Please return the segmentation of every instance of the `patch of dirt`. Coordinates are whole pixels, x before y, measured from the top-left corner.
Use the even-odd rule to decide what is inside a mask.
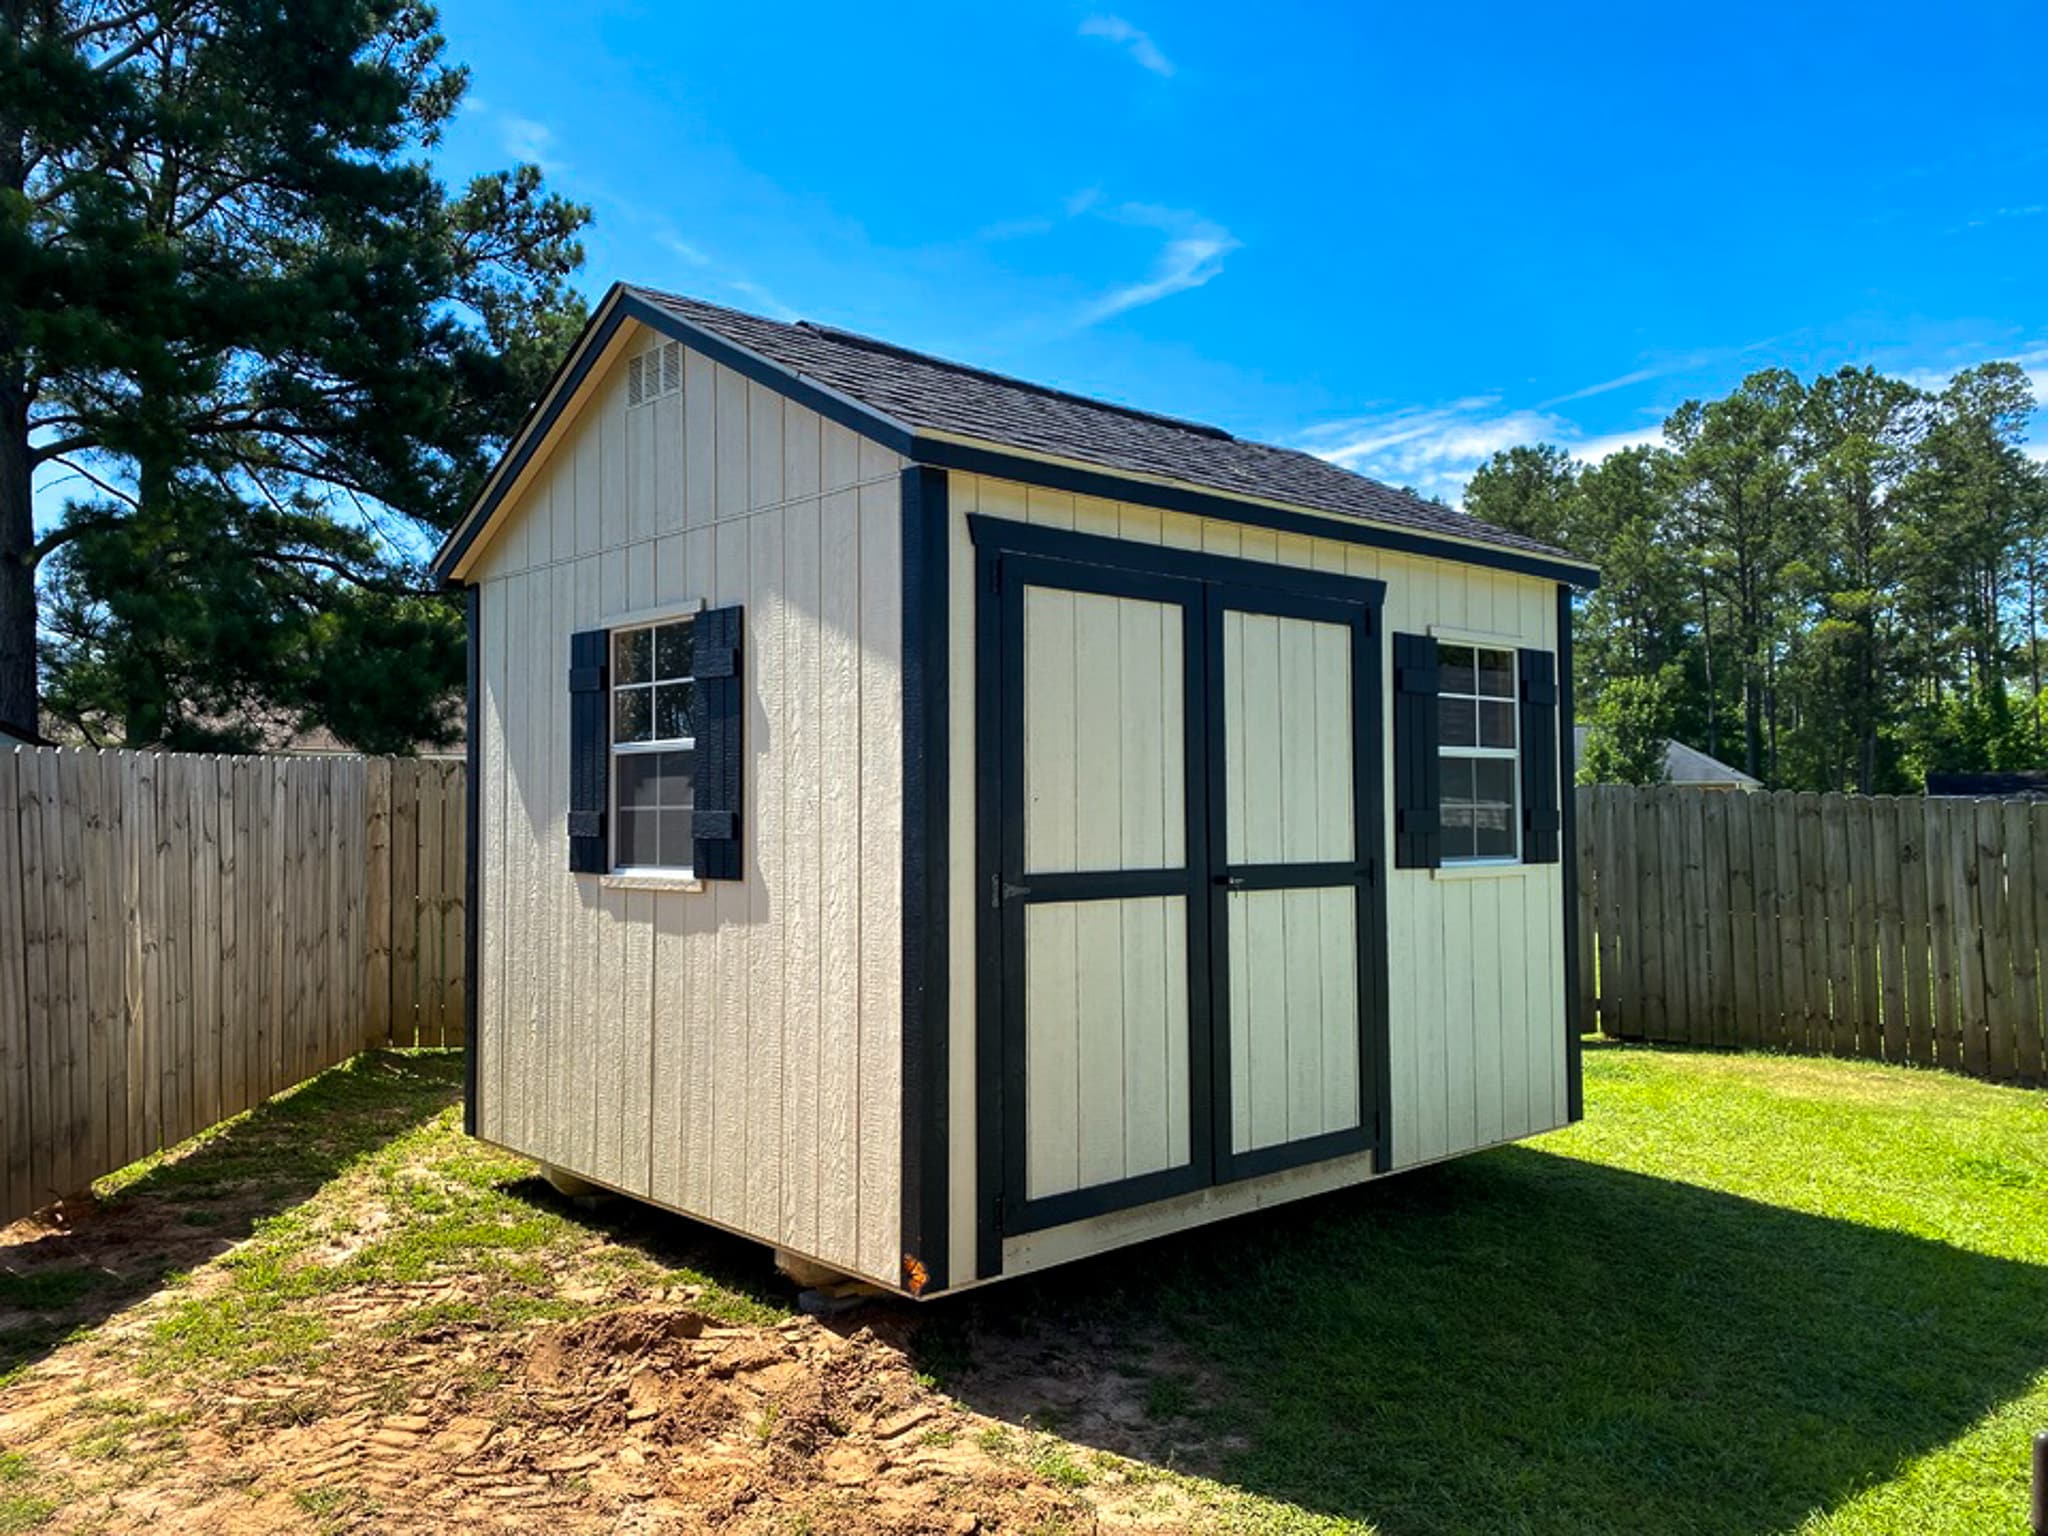
[[[686,1304],[662,1301],[510,1334],[464,1324],[397,1341],[367,1330],[335,1353],[322,1380],[263,1375],[203,1401],[122,1376],[115,1355],[67,1345],[0,1395],[0,1440],[67,1485],[91,1492],[55,1518],[48,1529],[143,1530],[229,1536],[285,1529],[397,1532],[495,1531],[600,1532],[655,1536],[698,1531],[848,1533],[1095,1531],[1093,1504],[983,1446],[990,1420],[923,1386],[893,1330],[909,1326],[898,1316],[847,1333],[808,1318],[769,1327],[720,1327]],[[90,1461],[81,1444],[81,1401],[148,1387],[136,1408],[178,1426],[123,1447],[133,1479]],[[329,1320],[352,1331],[448,1292],[440,1282],[383,1293],[335,1296]]]
[[[289,1317],[318,1336],[320,1348],[265,1356],[219,1386],[143,1366],[163,1355],[157,1324],[192,1302],[233,1304],[234,1275],[215,1260],[241,1246],[282,1203],[276,1190],[218,1183],[97,1205],[86,1200],[0,1231],[0,1275],[17,1281],[0,1313],[0,1373],[23,1367],[0,1391],[0,1449],[20,1455],[60,1510],[39,1530],[201,1536],[313,1533],[541,1532],[545,1536],[673,1536],[701,1532],[827,1536],[1184,1530],[1190,1497],[1143,1466],[1203,1468],[1216,1452],[1158,1390],[1196,1400],[1212,1386],[1164,1340],[1136,1340],[1010,1305],[981,1310],[880,1303],[842,1318],[732,1327],[706,1315],[707,1290],[652,1267],[619,1265],[620,1242],[595,1228],[588,1246],[535,1250],[515,1310],[484,1275],[460,1269],[406,1282],[366,1280],[292,1300]],[[384,1194],[360,1180],[329,1186],[305,1219],[318,1223],[294,1261],[332,1274],[390,1222]],[[939,1353],[955,1359],[942,1393],[919,1370]],[[572,1321],[505,1323],[547,1309],[595,1312]],[[933,1338],[966,1332],[968,1348],[934,1349]]]

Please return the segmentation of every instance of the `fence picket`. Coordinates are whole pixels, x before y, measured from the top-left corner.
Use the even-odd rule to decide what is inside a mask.
[[[2048,1081],[2048,805],[1763,792],[1727,798],[1663,785],[1645,789],[1599,786],[1581,791],[1581,885],[1598,893],[1585,909],[1597,930],[1589,943],[1602,968],[1599,1024],[1609,1035],[1677,1043],[1754,1046],[1941,1066],[1999,1080]]]
[[[1876,934],[1879,1000],[1878,1033],[1866,1044],[1866,1054],[1879,1051],[1884,1059],[1897,1062],[1907,1060],[1906,991],[1903,966],[1905,944],[1901,841],[1900,802],[1892,797],[1880,797],[1871,803],[1872,854],[1869,865],[1874,888],[1872,906]]]
[[[1616,860],[1630,863],[1637,903],[1636,918],[1639,923],[1637,976],[1639,1005],[1625,1022],[1628,1038],[1661,1038],[1668,1027],[1668,956],[1664,910],[1665,882],[1659,856],[1661,845],[1656,835],[1660,820],[1655,798],[1635,793],[1629,797],[1630,814],[1617,820],[1625,836],[1634,843],[1613,851]]]
[[[30,1051],[25,945],[12,945],[0,951],[0,1217],[32,1207]],[[0,750],[0,936],[23,935],[21,837],[17,792],[17,749]]]
[[[371,1043],[389,1041],[394,956],[380,914],[407,913],[406,931],[417,936],[426,913],[433,941],[410,948],[406,998],[426,998],[445,1040],[461,1038],[464,823],[462,766],[358,759],[276,759],[20,747],[0,754],[0,1225],[282,1090]],[[407,859],[373,858],[373,822],[390,818],[389,797],[376,789],[402,775],[408,782]],[[422,859],[421,832],[432,835],[433,853]],[[420,1035],[408,1012],[404,1039]]]

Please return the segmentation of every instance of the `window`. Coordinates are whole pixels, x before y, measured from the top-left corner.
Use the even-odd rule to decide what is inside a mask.
[[[683,620],[615,631],[612,636],[611,689],[612,726],[613,868],[622,872],[689,873],[693,861],[692,818],[699,704],[694,673],[692,620]]]
[[[1440,754],[1442,863],[1515,861],[1519,856],[1517,654],[1512,650],[1440,642],[1438,649],[1438,749]]]

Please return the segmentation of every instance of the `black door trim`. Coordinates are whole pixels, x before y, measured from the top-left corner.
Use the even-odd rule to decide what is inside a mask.
[[[1389,1093],[1384,1063],[1387,1013],[1385,883],[1378,873],[1384,854],[1381,689],[1378,640],[1385,582],[1087,534],[976,514],[966,518],[975,549],[976,1127],[976,1276],[1002,1275],[1004,1235],[1044,1229],[1263,1171],[1270,1151],[1278,1168],[1373,1146],[1377,1171],[1388,1167]],[[1282,864],[1223,868],[1220,837],[1211,845],[1210,785],[1218,737],[1208,727],[1214,596],[1220,587],[1242,595],[1235,606],[1270,612],[1295,598],[1357,620],[1354,660],[1355,763],[1360,860],[1337,868],[1361,881],[1361,1030],[1361,1099],[1369,1114],[1361,1130],[1296,1143],[1236,1158],[1228,1176],[1219,1168],[1216,1141],[1228,1128],[1214,1117],[1216,1066],[1223,1062],[1213,996],[1212,903],[1224,899],[1231,879],[1265,890],[1309,872]],[[1102,882],[1101,897],[1123,888],[1135,895],[1185,890],[1189,898],[1189,1165],[1030,1202],[1024,1201],[1022,1030],[1005,1029],[1013,1007],[1021,1013],[1022,967],[1005,965],[1006,954],[1022,954],[1023,910],[1035,901],[1069,900],[1088,879]],[[1021,770],[1021,740],[1013,740],[1006,700],[1022,698],[1022,603],[1005,598],[1034,579],[1062,589],[1180,603],[1186,616],[1184,664],[1188,828],[1186,870],[1021,876],[1005,891],[1004,872],[1023,868],[1022,819],[1006,813],[1005,784]]]
[[[1378,608],[1384,601],[1385,581],[1168,546],[1143,543],[980,514],[967,515],[970,536],[977,549],[1041,557],[1146,574],[1188,578],[1208,582],[1325,596],[1334,600]]]
[[[1386,1006],[1387,923],[1379,865],[1384,856],[1380,625],[1377,603],[1344,602],[1311,595],[1221,584],[1209,587],[1205,629],[1210,674],[1220,683],[1225,676],[1223,617],[1229,610],[1345,625],[1352,636],[1353,858],[1343,861],[1226,865],[1212,881],[1211,905],[1216,1175],[1219,1184],[1363,1151],[1373,1151],[1375,1173],[1389,1168],[1389,1028]],[[1228,906],[1232,891],[1332,888],[1348,884],[1354,889],[1358,1011],[1359,1125],[1237,1154],[1229,1146],[1233,1112],[1230,1056]],[[1209,836],[1215,850],[1228,849],[1227,794],[1211,795]],[[1220,723],[1208,745],[1211,783],[1224,785],[1226,745]]]
[[[998,1090],[1003,1106],[1021,1111],[1001,1118],[1001,1199],[995,1215],[1000,1235],[1033,1231],[1206,1186],[1213,1177],[1207,1107],[1210,1097],[1210,1001],[1203,983],[1210,965],[1204,895],[1210,879],[1207,838],[1207,769],[1197,745],[1206,739],[1207,680],[1202,667],[1203,585],[1184,577],[1011,554],[994,557],[982,595],[999,616],[999,676],[992,690],[983,675],[978,708],[998,712],[998,752],[992,784],[988,763],[977,764],[979,789],[998,804],[996,860],[981,872],[982,901],[995,918],[998,985],[983,988],[978,1053],[1000,1061]],[[1124,899],[1179,894],[1187,902],[1189,1161],[1181,1166],[1039,1199],[1027,1199],[1025,1008],[1025,909],[1034,903]],[[1148,601],[1178,607],[1182,613],[1186,865],[1179,869],[1028,874],[1025,863],[1023,792],[1024,591],[1031,586]]]

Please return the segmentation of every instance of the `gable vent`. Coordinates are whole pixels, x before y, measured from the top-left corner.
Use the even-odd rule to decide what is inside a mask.
[[[679,343],[670,341],[658,344],[630,358],[627,367],[627,404],[630,409],[642,406],[669,395],[680,393],[682,388],[682,349]]]

